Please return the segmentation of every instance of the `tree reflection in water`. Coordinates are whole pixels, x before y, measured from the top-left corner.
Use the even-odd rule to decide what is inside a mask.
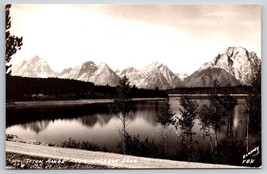
[[[11,134],[15,134],[26,139],[31,139],[53,144],[60,144],[70,138],[80,141],[88,141],[97,144],[101,147],[106,146],[109,151],[117,152],[117,144],[119,140],[118,130],[121,125],[118,119],[110,113],[107,103],[99,105],[63,107],[54,107],[7,109],[6,132]],[[214,144],[215,138],[215,133],[214,128],[217,124],[217,141],[218,150],[225,146],[227,139],[227,125],[228,117],[222,116],[221,122],[211,116],[213,112],[209,112],[204,118],[202,117],[196,119],[193,131],[197,133],[193,138],[193,148],[199,151],[199,160],[203,162],[210,162],[215,163],[214,159],[210,159],[212,155],[211,151],[211,147],[215,150]],[[142,146],[147,137],[149,137],[149,142],[153,142],[157,145],[161,141],[160,133],[161,129],[160,124],[156,122],[156,115],[164,101],[143,101],[141,102],[135,102],[131,107],[130,116],[129,135],[133,138],[139,134],[139,140]],[[244,145],[246,141],[246,116],[244,116],[244,111],[245,99],[238,99],[238,104],[231,112],[231,139],[233,140],[229,146],[229,153],[233,153],[237,149],[242,149],[235,145],[234,140],[238,144]],[[180,146],[173,128],[170,125],[167,129],[171,131],[169,142],[170,158],[181,160],[183,156],[181,152],[177,153]],[[170,98],[171,110],[179,117],[180,115],[178,98]],[[249,149],[254,149],[254,142],[259,142],[262,140],[250,133]],[[210,105],[207,99],[198,99],[199,109],[205,104],[209,107]],[[204,140],[203,133],[203,126],[209,128],[210,133],[206,134]],[[218,153],[218,157],[222,154]]]

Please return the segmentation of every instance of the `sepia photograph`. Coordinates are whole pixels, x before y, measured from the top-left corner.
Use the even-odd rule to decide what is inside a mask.
[[[261,5],[257,4],[5,4],[6,82],[6,153],[6,169],[143,169],[241,168],[245,169],[262,168],[261,60]]]

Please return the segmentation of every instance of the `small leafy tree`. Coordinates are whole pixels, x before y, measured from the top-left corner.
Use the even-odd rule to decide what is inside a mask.
[[[127,147],[126,144],[128,134],[126,130],[126,128],[128,124],[128,116],[130,111],[129,107],[130,101],[131,103],[131,99],[129,96],[131,87],[130,89],[130,87],[128,78],[125,76],[120,79],[119,84],[116,88],[117,92],[117,95],[114,100],[112,107],[112,112],[119,118],[122,123],[122,128],[120,134],[121,132],[122,140],[122,146],[123,154],[126,154],[127,149],[125,148]]]
[[[234,108],[237,104],[237,100],[231,95],[230,86],[230,84],[226,85],[220,92],[222,92],[221,96],[219,95],[219,88],[221,88],[217,80],[214,80],[212,88],[210,91],[208,99],[209,99],[209,105],[203,104],[200,110],[200,111],[199,115],[201,119],[202,123],[202,129],[204,132],[204,139],[206,135],[210,137],[210,145],[212,153],[212,158],[215,163],[219,162],[218,161],[218,130],[221,125],[225,125],[226,123],[223,119],[226,115],[227,119],[227,134],[226,139],[229,143],[231,136],[231,132],[232,112]],[[213,140],[211,133],[213,129],[214,131],[215,136],[214,145],[213,144]],[[230,154],[224,154],[227,158]],[[226,148],[226,152],[228,152],[227,150]]]
[[[163,155],[168,157],[169,155],[168,156],[169,151],[168,144],[170,132],[168,131],[167,130],[167,129],[171,122],[172,118],[172,117],[176,114],[171,112],[169,101],[169,97],[168,99],[167,97],[163,104],[161,108],[160,109],[159,114],[157,114],[157,119],[156,121],[161,124],[161,134],[163,149],[162,154],[163,152]]]
[[[12,36],[10,32],[11,24],[11,20],[10,11],[11,5],[7,3],[5,11],[6,13],[6,32],[5,36],[6,42],[6,74],[9,75],[11,74],[11,70],[10,69],[11,65],[9,63],[12,57],[17,51],[18,50],[20,50],[22,45],[23,45],[22,41],[23,37],[18,37],[13,35]]]
[[[192,131],[192,129],[195,123],[196,117],[198,113],[198,106],[199,106],[197,102],[189,98],[191,97],[184,95],[183,94],[179,100],[180,104],[179,112],[180,110],[181,116],[178,120],[178,123],[183,136],[185,137],[186,153],[188,156],[188,160],[191,161],[195,161],[195,156],[193,148],[193,135],[197,134],[196,133]]]
[[[132,135],[127,134],[126,139],[127,137],[126,146],[126,154],[137,156],[154,157],[158,157],[158,147],[154,140],[149,140],[149,137],[148,137],[143,141],[140,140],[140,136],[138,135],[140,134],[131,136]],[[118,145],[119,150],[122,146],[122,142],[118,144]]]

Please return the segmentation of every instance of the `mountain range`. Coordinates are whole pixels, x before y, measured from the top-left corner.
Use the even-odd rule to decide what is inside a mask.
[[[54,72],[45,60],[36,56],[32,58],[24,60],[12,66],[12,75],[18,76],[47,78],[48,77],[54,77],[72,79],[92,82],[98,85],[105,85],[116,86],[119,82],[120,78],[126,75],[131,85],[134,85],[139,88],[153,89],[157,88],[162,89],[170,89],[183,86],[188,87],[205,87],[212,86],[213,81],[217,79],[222,86],[223,86],[229,83],[233,86],[240,85],[249,85],[251,82],[261,64],[261,61],[258,57],[255,52],[248,52],[245,48],[239,47],[228,47],[222,54],[218,54],[212,61],[205,63],[197,70],[190,75],[179,73],[174,73],[165,65],[161,63],[155,62],[152,63],[139,70],[133,67],[126,68],[126,69],[113,71],[107,64],[103,63],[97,65],[92,61],[87,61],[79,66],[66,68],[60,72]]]

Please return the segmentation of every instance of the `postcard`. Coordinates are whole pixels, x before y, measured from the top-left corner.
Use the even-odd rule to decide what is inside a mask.
[[[262,168],[261,112],[261,5],[255,4],[144,4],[6,4],[6,169],[107,169],[116,168],[120,169],[145,168],[155,169],[192,168]]]

